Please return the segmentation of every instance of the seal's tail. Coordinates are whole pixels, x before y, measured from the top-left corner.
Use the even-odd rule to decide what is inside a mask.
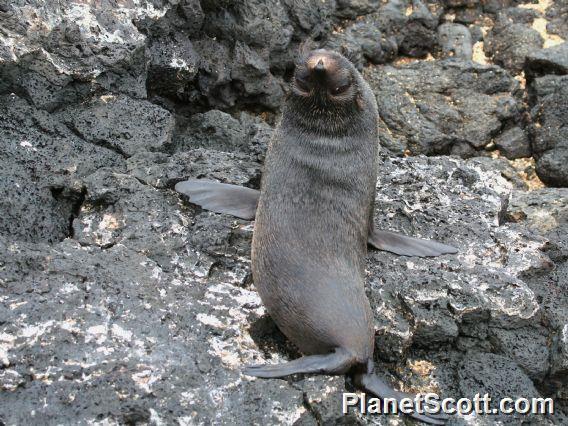
[[[359,373],[353,377],[356,385],[362,389],[375,395],[380,398],[393,398],[399,403],[404,398],[414,399],[414,395],[409,394],[392,389],[386,382],[374,374],[372,373]],[[429,424],[440,425],[446,424],[447,416],[443,414],[432,414],[414,412],[410,413],[404,413],[416,419]]]

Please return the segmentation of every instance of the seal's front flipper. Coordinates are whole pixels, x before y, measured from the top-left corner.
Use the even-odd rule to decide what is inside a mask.
[[[181,182],[175,184],[175,190],[189,197],[189,201],[194,204],[198,205],[204,209],[219,213],[226,213],[240,218],[249,220],[254,219],[260,193],[259,191],[249,188],[202,179],[193,179]]]
[[[406,398],[414,399],[415,395],[410,394],[394,390],[385,382],[377,376],[373,374],[361,374],[355,377],[356,383],[358,386],[380,398],[392,398],[399,402],[401,399]],[[423,413],[414,412],[412,413],[408,413],[409,416],[426,423],[437,425],[444,425],[448,417],[446,414],[429,414],[425,408]]]
[[[283,377],[295,374],[309,373],[334,375],[343,374],[352,366],[354,359],[346,352],[338,349],[337,351],[326,355],[317,355],[305,356],[289,362],[281,364],[272,364],[258,365],[245,367],[243,373],[246,375],[264,378],[272,378]]]
[[[380,250],[388,251],[398,255],[409,256],[429,257],[438,256],[444,254],[452,254],[457,253],[457,249],[451,246],[447,245],[431,240],[427,240],[410,237],[391,232],[377,230],[372,228],[368,237],[368,243]]]

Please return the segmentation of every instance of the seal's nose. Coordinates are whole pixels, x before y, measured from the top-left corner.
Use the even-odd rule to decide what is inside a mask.
[[[309,59],[308,64],[308,70],[311,75],[314,82],[323,83],[325,82],[328,72],[329,65],[328,62],[329,62],[327,58],[323,56],[318,55]]]
[[[324,73],[325,71],[325,65],[323,59],[320,58],[313,70],[317,73]]]

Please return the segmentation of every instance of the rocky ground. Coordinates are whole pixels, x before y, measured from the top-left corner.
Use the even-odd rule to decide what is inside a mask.
[[[377,189],[376,226],[456,245],[460,254],[432,259],[406,258],[372,250],[368,258],[368,295],[376,316],[376,365],[397,387],[412,391],[433,391],[456,398],[487,392],[493,397],[554,397],[557,411],[554,416],[455,416],[449,424],[568,424],[568,9],[566,0],[527,3],[515,0],[411,0],[243,0],[133,0],[0,2],[0,424],[401,424],[409,419],[340,413],[341,393],[350,387],[343,377],[297,377],[292,380],[257,380],[240,375],[241,364],[290,359],[298,355],[267,316],[254,289],[250,269],[250,246],[254,223],[199,210],[173,191],[174,184],[189,177],[202,177],[258,188],[265,150],[284,98],[298,45],[309,36],[319,45],[340,50],[357,64],[375,91],[379,107],[382,151]]]

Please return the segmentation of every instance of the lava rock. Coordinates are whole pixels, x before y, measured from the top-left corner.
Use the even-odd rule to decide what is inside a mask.
[[[286,6],[291,22],[295,29],[295,37],[303,39],[301,35],[305,35],[315,40],[320,39],[328,35],[331,29],[333,16],[336,10],[337,3],[333,0],[322,2],[315,2],[308,0],[283,0],[283,4]]]
[[[94,99],[85,104],[68,108],[58,114],[64,122],[83,138],[95,144],[107,147],[127,157],[141,151],[147,151],[166,150],[171,143],[175,124],[173,116],[166,110],[145,100],[137,100],[124,96],[105,95]]]
[[[162,153],[152,152],[142,152],[131,157],[127,161],[127,171],[142,182],[157,188],[172,188],[177,182],[191,178],[202,178],[221,181],[227,183],[244,186],[256,186],[260,180],[260,164],[250,161],[250,156],[240,153],[230,153],[200,148],[179,152],[171,156]]]
[[[195,208],[168,189],[174,181],[188,176],[215,178],[231,177],[233,183],[244,183],[250,177],[244,154],[227,154],[200,149],[173,154],[141,151],[127,159],[128,170],[117,171],[115,167],[100,168],[84,178],[85,195],[73,224],[74,236],[52,246],[41,243],[8,242],[0,235],[0,277],[14,307],[3,325],[0,343],[16,341],[6,349],[2,401],[21,408],[2,413],[3,420],[16,423],[34,407],[37,414],[61,421],[96,417],[124,421],[158,416],[163,422],[187,417],[187,408],[196,413],[190,418],[201,422],[244,406],[252,408],[238,414],[239,422],[286,423],[291,419],[309,423],[314,419],[304,405],[323,418],[338,419],[337,407],[344,389],[343,378],[316,377],[293,383],[245,379],[239,373],[242,364],[286,361],[290,354],[255,342],[252,328],[265,314],[257,294],[250,289],[250,247],[252,224]],[[415,157],[381,161],[378,192],[377,226],[459,245],[462,253],[433,260],[400,258],[385,252],[372,252],[368,260],[370,300],[376,316],[378,354],[404,368],[404,359],[427,347],[430,351],[473,331],[464,324],[484,324],[486,329],[509,330],[511,336],[534,323],[536,301],[520,277],[529,270],[542,270],[544,258],[540,249],[542,244],[508,224],[498,225],[510,184],[479,163],[454,159]],[[55,395],[41,408],[33,403],[40,394]],[[471,338],[475,349],[483,345],[483,333]],[[128,404],[114,390],[130,396]],[[421,378],[428,384],[435,376]],[[448,391],[445,396],[461,394]],[[469,376],[460,378],[463,385]]]
[[[541,76],[547,74],[568,74],[568,41],[554,47],[552,47],[536,51],[528,55],[526,59],[525,70],[526,75],[529,77]]]
[[[526,328],[511,330],[490,328],[488,337],[494,346],[494,351],[503,354],[512,359],[517,363],[533,381],[542,382],[545,378],[550,368],[550,351],[548,346],[548,342],[552,337],[551,333],[545,327],[524,327]]]
[[[378,8],[380,4],[380,0],[335,0],[337,5],[335,15],[341,18],[350,18],[352,19],[358,16],[367,14],[372,12]]]
[[[568,224],[568,188],[544,188],[528,192],[522,191],[514,191],[509,202],[507,215],[509,219],[514,222],[523,222],[529,227],[538,231],[544,235],[555,228]]]
[[[79,138],[50,114],[32,107],[24,100],[14,95],[0,97],[0,114],[3,118],[0,128],[0,162],[3,172],[0,181],[1,200],[0,205],[0,235],[20,241],[56,243],[70,235],[70,223],[82,198],[82,178],[103,166],[123,167],[123,159],[112,151],[91,144]]]
[[[523,190],[528,190],[529,188],[519,171],[513,167],[510,161],[503,157],[491,158],[493,157],[475,157],[475,162],[482,165],[487,168],[496,171],[514,187],[512,188]]]
[[[349,27],[343,32],[332,35],[325,45],[326,48],[340,52],[351,60],[360,71],[368,61],[375,64],[385,63],[393,59],[396,53],[397,49],[396,41],[392,38],[385,38],[372,22],[357,22]]]
[[[283,50],[289,45],[293,33],[293,29],[287,14],[285,6],[279,1],[273,0],[266,1],[252,0],[247,0],[237,3],[231,2],[231,7],[215,6],[216,13],[207,13],[205,24],[206,31],[210,34],[229,38],[234,36],[235,39],[254,46],[267,47],[271,50]]]
[[[552,34],[562,37],[564,39],[568,39],[568,22],[566,18],[568,15],[568,1],[564,0],[556,0],[550,4],[546,11],[546,17],[549,22],[546,27],[547,31]]]
[[[537,174],[542,181],[551,186],[562,187],[568,186],[568,169],[567,165],[568,157],[568,149],[558,147],[554,149],[546,151],[544,154],[540,155],[537,161],[536,170]]]
[[[552,367],[551,371],[553,375],[562,378],[566,377],[568,374],[568,324],[565,324],[561,329],[555,344],[552,351]]]
[[[29,7],[35,8],[36,12],[32,14],[27,13],[27,7],[13,6],[4,14],[7,24],[6,38],[2,38],[0,51],[6,52],[0,63],[0,76],[2,92],[11,91],[19,93],[39,108],[51,111],[74,102],[83,100],[97,90],[112,90],[135,97],[145,97],[145,39],[132,22],[135,17],[153,13],[148,9],[139,8],[133,5],[117,9],[96,7],[85,4],[66,3],[42,5],[36,8],[32,1]],[[29,35],[28,29],[34,29]]]
[[[371,250],[366,261],[367,293],[375,316],[377,368],[400,391],[434,392],[457,399],[487,390],[493,396],[554,396],[557,414],[533,421],[565,424],[567,361],[568,252],[567,197],[563,189],[547,188],[528,192],[506,159],[492,159],[487,152],[498,141],[512,141],[528,128],[538,168],[563,150],[565,86],[562,47],[541,50],[532,44],[530,27],[541,14],[512,0],[448,0],[442,3],[418,1],[196,0],[116,2],[88,2],[20,0],[0,5],[0,168],[0,423],[208,424],[224,418],[238,424],[390,423],[406,420],[340,413],[342,393],[353,388],[343,377],[307,377],[288,381],[255,379],[241,375],[242,365],[293,360],[300,355],[269,319],[253,286],[250,261],[253,222],[203,210],[173,190],[175,183],[188,178],[206,178],[258,189],[264,155],[280,111],[299,46],[308,37],[318,46],[343,46],[359,65],[394,62],[399,65],[366,68],[381,109],[379,142],[386,148],[380,158],[375,225],[380,228],[457,245],[461,252],[432,259],[408,258]],[[496,59],[517,65],[525,54],[526,88],[498,66],[484,66],[461,59],[414,61],[439,52],[438,23],[453,20],[485,27],[495,44],[504,43],[505,22],[520,26],[512,49]],[[545,13],[550,34],[565,34],[564,0],[549,5]],[[480,417],[455,422],[518,422],[526,418]],[[458,152],[473,159],[407,155]],[[459,27],[445,23],[440,32]],[[526,101],[532,109],[530,117],[524,112]],[[476,42],[483,38],[478,26]]]
[[[172,39],[164,37],[153,41],[149,49],[150,61],[148,67],[147,87],[150,92],[161,96],[172,97],[184,101],[195,101],[197,97],[195,93],[192,89],[192,85],[198,72],[199,58],[192,45],[191,41],[178,35]]]
[[[186,126],[177,132],[175,143],[176,150],[181,151],[193,148],[201,147],[213,149],[218,151],[251,153],[261,159],[264,155],[272,130],[264,121],[243,112],[238,119],[228,114],[218,110],[210,110],[210,111],[193,115],[189,120]]]
[[[438,22],[438,18],[433,15],[425,4],[419,0],[412,1],[412,11],[408,17],[408,21],[405,25],[402,39],[399,43],[399,49],[400,53],[413,57],[424,57],[429,53],[435,50],[438,39],[436,29]]]
[[[471,60],[473,53],[473,47],[471,35],[467,27],[459,24],[446,23],[438,26],[438,39],[442,52],[442,57],[454,57],[458,59]]]
[[[417,348],[432,348],[455,343],[465,335],[473,338],[472,343],[475,348],[486,347],[487,334],[473,335],[470,329],[474,325],[485,324],[486,330],[515,330],[529,326],[539,317],[539,308],[534,294],[521,277],[529,270],[550,271],[550,259],[538,251],[546,241],[529,233],[519,233],[515,223],[509,229],[505,223],[505,213],[511,185],[488,165],[475,159],[467,161],[437,157],[418,157],[399,159],[384,159],[380,165],[375,216],[375,224],[377,228],[440,241],[459,247],[459,255],[443,257],[434,262],[424,259],[398,257],[384,252],[370,251],[367,266],[369,273],[369,297],[376,317],[377,337],[377,350],[380,357],[389,361],[395,361]],[[535,352],[533,361],[539,360],[541,370],[550,367]],[[398,196],[392,193],[397,187],[402,191]],[[469,215],[473,210],[479,213],[474,218]],[[485,253],[480,258],[474,253]]]
[[[474,24],[481,21],[483,18],[483,12],[481,4],[477,4],[469,7],[460,7],[451,11],[455,14],[454,23],[468,25]]]
[[[520,17],[512,16],[512,11],[518,12],[518,9],[509,9],[499,14],[495,25],[485,38],[484,50],[487,55],[492,57],[495,63],[502,66],[515,73],[522,71],[526,57],[543,46],[544,41],[539,33],[528,25],[534,17],[532,14],[524,15]]]
[[[568,189],[544,188],[533,191],[513,191],[509,205],[507,215],[509,221],[523,224],[542,235],[549,241],[545,249],[547,254],[554,263],[549,271],[535,271],[527,275],[526,281],[540,299],[545,321],[549,326],[548,340],[552,342],[550,350],[550,377],[546,388],[552,393],[562,393],[562,383],[568,373],[568,353],[566,349],[566,324],[568,324],[568,312],[560,307],[568,303],[567,289],[568,272]]]
[[[365,75],[376,95],[380,114],[392,138],[397,138],[405,144],[405,149],[412,154],[422,154],[432,155],[453,152],[468,156],[491,142],[501,129],[505,120],[520,120],[520,103],[516,96],[518,84],[506,71],[496,66],[487,66],[465,61],[444,60],[417,62],[396,67],[389,66],[366,70]],[[456,147],[461,146],[469,150],[451,151]],[[504,110],[504,102],[510,106]]]
[[[530,157],[531,155],[530,143],[527,135],[520,127],[514,127],[501,133],[495,140],[495,144],[502,154],[509,159],[514,159],[526,157]]]
[[[242,95],[239,101],[245,104],[260,104],[270,109],[275,110],[280,107],[283,99],[284,93],[280,82],[271,76],[269,65],[269,57],[263,58],[257,52],[241,42],[236,42],[233,51],[233,66],[231,73],[232,85],[238,87],[239,91]]]
[[[568,86],[564,84],[565,78],[549,76],[544,83],[537,78],[537,89],[543,94],[551,91],[551,86],[559,89],[544,96],[537,96],[536,104],[532,111],[532,117],[533,123],[531,132],[532,136],[532,147],[536,161],[536,171],[540,179],[548,185],[555,186],[568,186],[568,128],[566,124],[568,120]]]
[[[462,395],[472,398],[477,394],[481,395],[488,394],[492,400],[491,409],[497,409],[497,400],[507,397],[514,398],[537,398],[541,396],[531,381],[518,366],[507,358],[496,354],[471,352],[466,355],[458,373]],[[532,416],[528,414],[520,414],[501,414],[497,416],[492,416],[492,419],[503,419],[503,421],[513,418],[517,421]]]
[[[189,31],[189,35],[198,34],[202,28],[205,15],[202,8],[199,0],[182,0],[178,7],[178,12],[184,19],[187,24],[182,27]]]

